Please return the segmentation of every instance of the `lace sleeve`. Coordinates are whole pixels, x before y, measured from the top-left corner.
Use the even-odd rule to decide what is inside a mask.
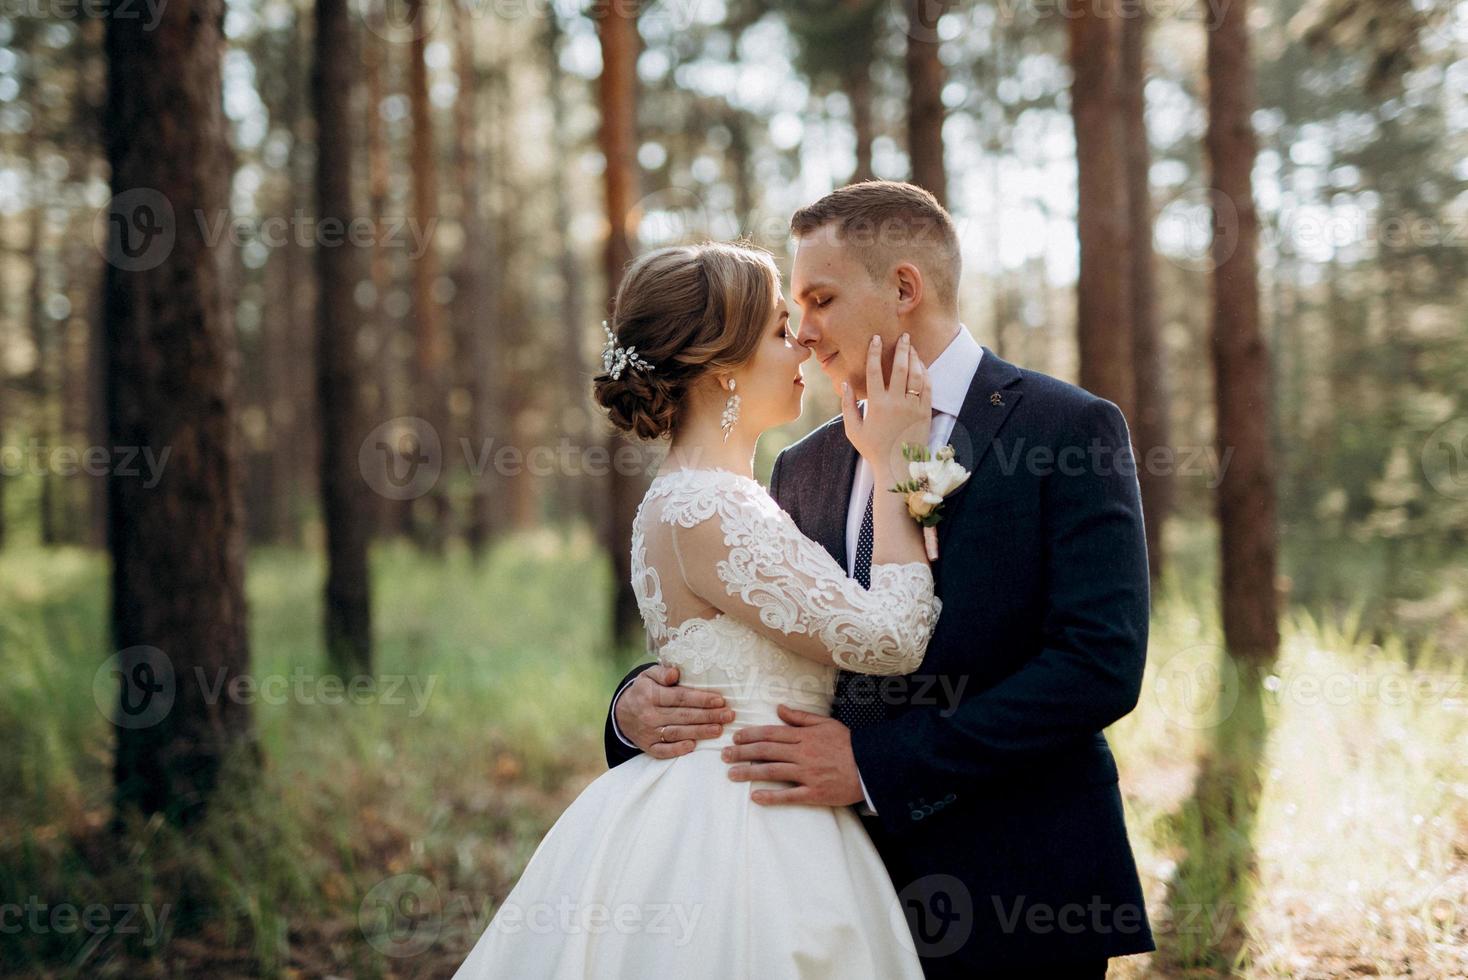
[[[673,525],[673,541],[685,580],[691,590],[723,612],[768,636],[782,647],[805,657],[864,674],[889,675],[910,673],[919,667],[940,611],[930,568],[924,562],[873,565],[870,590],[851,579],[822,546],[804,536],[785,512],[754,481],[740,480],[705,488],[705,492],[679,506],[666,509],[662,518]]]

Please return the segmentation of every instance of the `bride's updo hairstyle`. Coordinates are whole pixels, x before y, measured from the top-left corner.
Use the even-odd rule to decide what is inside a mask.
[[[779,294],[779,272],[771,254],[750,244],[709,243],[661,248],[639,257],[627,269],[615,299],[613,313],[608,323],[620,348],[635,348],[636,356],[654,366],[651,370],[626,364],[616,379],[603,371],[594,378],[594,396],[617,428],[650,440],[670,434],[679,426],[690,386],[707,372],[736,368],[754,356]]]

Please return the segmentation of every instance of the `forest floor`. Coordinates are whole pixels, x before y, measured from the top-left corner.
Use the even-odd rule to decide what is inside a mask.
[[[105,559],[82,551],[10,548],[0,558],[0,866],[4,976],[167,977],[445,977],[450,976],[559,812],[602,768],[601,727],[607,692],[635,652],[605,649],[609,568],[587,536],[546,532],[508,540],[477,564],[456,550],[439,559],[391,544],[373,552],[378,683],[340,702],[321,669],[318,629],[320,561],[298,551],[257,549],[249,561],[255,717],[265,768],[225,793],[208,822],[184,835],[157,821],[109,832],[111,727],[104,713],[117,687],[108,670]],[[1111,977],[1468,977],[1468,667],[1461,658],[1372,644],[1354,624],[1290,615],[1281,653],[1254,698],[1222,652],[1211,593],[1200,585],[1165,588],[1156,600],[1146,684],[1138,709],[1109,730],[1159,953],[1113,961]],[[1245,790],[1208,790],[1217,773],[1245,773]],[[1257,716],[1257,738],[1231,741],[1239,719]]]

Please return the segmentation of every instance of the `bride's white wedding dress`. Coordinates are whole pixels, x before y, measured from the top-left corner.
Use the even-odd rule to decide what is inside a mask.
[[[455,977],[530,980],[536,978],[663,980],[694,978],[917,979],[923,975],[892,884],[858,817],[847,807],[754,804],[750,789],[789,784],[733,782],[719,753],[739,727],[781,723],[774,709],[781,703],[829,715],[837,666],[869,674],[909,673],[920,663],[940,608],[927,564],[872,565],[870,589],[863,589],[816,543],[806,538],[757,482],[729,471],[702,469],[667,472],[654,480],[633,522],[632,571],[639,607],[660,662],[680,667],[680,683],[722,693],[737,717],[720,738],[699,741],[694,752],[668,761],[640,755],[595,779],[553,826]]]

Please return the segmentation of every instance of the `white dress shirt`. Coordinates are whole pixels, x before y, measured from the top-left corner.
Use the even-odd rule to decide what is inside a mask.
[[[927,369],[932,388],[932,408],[934,413],[928,440],[929,449],[933,451],[948,443],[983,354],[983,349],[961,323],[957,334]],[[874,479],[872,467],[865,458],[859,456],[849,498],[846,528],[847,573],[853,577],[859,536],[868,496],[873,492]],[[876,811],[859,771],[858,777],[865,803],[862,812],[874,815]],[[864,415],[865,402],[861,406]]]
[[[929,448],[934,451],[949,441],[968,391],[982,358],[983,349],[964,326],[960,325],[959,332],[927,369],[932,388],[932,406],[934,415],[929,435]],[[872,491],[874,482],[872,469],[867,460],[859,457],[849,499],[846,529],[847,573],[853,577],[860,528],[864,518],[867,499]],[[861,406],[864,415],[865,402]]]
[[[933,419],[929,435],[929,449],[934,450],[948,442],[983,355],[983,349],[964,325],[960,324],[957,334],[927,369],[932,388]],[[846,531],[847,573],[854,578],[854,565],[860,528],[864,518],[866,502],[874,483],[872,468],[865,459],[859,457],[849,497]],[[613,700],[612,725],[614,734],[628,747],[637,748],[621,731],[616,721],[615,706],[628,685],[624,685]],[[876,814],[870,796],[858,771],[858,777],[865,802],[864,813]],[[859,408],[864,414],[865,402]]]

